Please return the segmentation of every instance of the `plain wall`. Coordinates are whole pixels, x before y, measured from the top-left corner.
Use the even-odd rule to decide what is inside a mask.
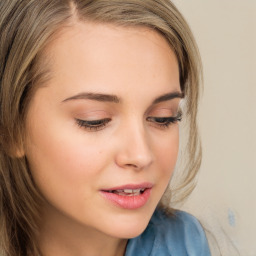
[[[174,0],[174,2],[189,23],[199,46],[204,67],[204,91],[200,107],[199,122],[203,147],[203,161],[199,176],[198,185],[189,199],[184,204],[183,208],[197,216],[207,230],[207,234],[212,248],[213,256],[219,255],[230,256],[240,255],[245,256],[256,256],[256,197],[256,77],[256,0],[216,0],[212,1],[198,0]]]

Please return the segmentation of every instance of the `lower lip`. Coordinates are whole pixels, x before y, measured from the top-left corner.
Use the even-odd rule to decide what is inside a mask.
[[[151,192],[151,188],[148,188],[141,194],[133,196],[127,196],[119,195],[114,193],[110,193],[105,191],[101,191],[102,195],[107,199],[117,206],[118,206],[125,209],[137,209],[142,207],[146,204],[149,199]]]

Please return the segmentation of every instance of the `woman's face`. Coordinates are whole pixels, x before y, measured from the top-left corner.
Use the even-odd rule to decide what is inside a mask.
[[[178,107],[181,95],[177,60],[165,39],[150,29],[142,27],[123,28],[104,24],[79,23],[71,27],[65,28],[46,49],[44,55],[50,61],[51,80],[37,90],[30,103],[26,122],[27,137],[24,149],[35,182],[46,200],[43,217],[46,222],[54,218],[54,225],[62,224],[64,219],[86,229],[99,232],[112,237],[127,238],[139,235],[146,227],[170,180],[177,157],[179,138],[179,127],[175,121],[178,117]]]

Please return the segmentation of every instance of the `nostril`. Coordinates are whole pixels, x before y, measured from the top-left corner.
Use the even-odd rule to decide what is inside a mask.
[[[126,164],[126,166],[134,168],[138,168],[138,166],[134,164]]]
[[[148,167],[152,162],[152,158],[149,156],[144,156],[144,157],[137,155],[122,155],[119,154],[118,158],[117,156],[117,164],[122,167],[124,168],[128,168],[138,170],[144,169]]]

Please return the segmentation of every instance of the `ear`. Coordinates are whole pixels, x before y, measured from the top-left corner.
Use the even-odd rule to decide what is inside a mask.
[[[21,158],[25,156],[25,153],[23,147],[21,148],[17,148],[14,152],[13,157],[17,158]]]
[[[25,151],[23,145],[19,146],[16,143],[16,145],[13,143],[8,144],[10,145],[6,145],[5,150],[8,155],[13,158],[21,158],[25,156]]]
[[[3,151],[9,156],[13,158],[21,158],[25,156],[24,144],[21,138],[19,141],[15,140],[14,136],[11,136],[5,129],[4,130],[0,124],[0,146]],[[19,137],[22,138],[21,136]]]

